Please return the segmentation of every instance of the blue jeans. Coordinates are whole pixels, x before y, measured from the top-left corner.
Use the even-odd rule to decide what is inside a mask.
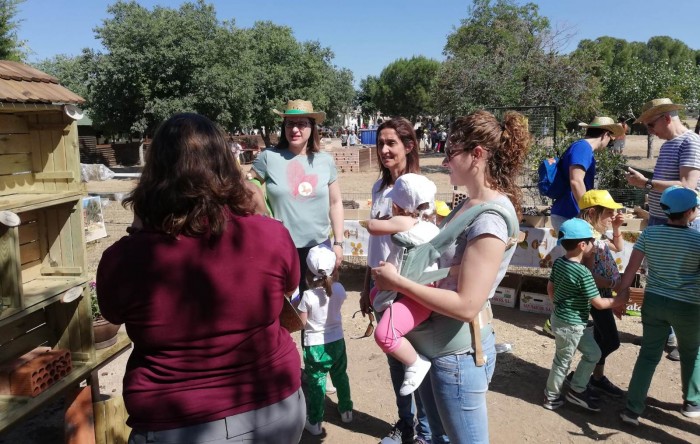
[[[431,359],[432,365],[428,374],[418,390],[422,399],[434,438],[432,442],[439,442],[435,437],[447,434],[450,443],[489,443],[489,438],[486,393],[495,368],[496,360],[495,337],[493,333],[482,337],[482,346],[487,362],[483,367],[476,367],[474,355],[470,353],[442,356]]]

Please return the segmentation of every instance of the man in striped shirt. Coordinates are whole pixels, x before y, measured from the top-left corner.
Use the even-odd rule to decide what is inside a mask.
[[[669,98],[662,98],[649,101],[642,107],[642,113],[635,123],[644,123],[649,133],[667,141],[661,147],[652,179],[647,179],[639,172],[630,167],[626,176],[628,183],[636,187],[649,189],[648,201],[650,217],[648,222],[649,226],[667,223],[667,217],[660,206],[660,195],[666,189],[675,185],[681,185],[689,188],[696,189],[700,187],[700,136],[684,126],[678,115],[678,110],[683,108],[683,105],[675,104]],[[679,361],[679,355],[676,347],[668,355],[670,360]],[[676,345],[675,334],[671,331],[667,342],[671,347]],[[696,220],[691,224],[691,228],[700,231],[700,220]]]
[[[589,386],[589,381],[595,367],[601,356],[601,351],[594,338],[592,327],[587,327],[591,306],[601,309],[615,308],[625,304],[628,298],[602,298],[589,269],[581,263],[584,257],[589,257],[593,252],[593,230],[589,223],[578,217],[565,221],[560,227],[558,241],[566,251],[565,255],[554,262],[547,288],[548,295],[553,299],[554,309],[551,318],[551,327],[555,338],[556,350],[544,393],[544,408],[553,410],[564,404],[564,399],[561,395],[561,389],[576,350],[580,350],[582,354],[581,360],[570,380],[570,389],[566,396],[566,400],[594,412],[600,411],[597,397]]]
[[[661,356],[669,327],[673,326],[677,334],[680,354],[683,401],[682,414],[688,417],[700,418],[700,356],[697,351],[700,345],[700,233],[687,227],[696,218],[700,202],[697,193],[692,189],[676,186],[665,189],[661,197],[660,204],[668,218],[667,224],[648,227],[640,236],[634,247],[620,285],[620,295],[625,296],[643,259],[647,258],[649,271],[642,309],[643,341],[630,381],[626,408],[620,415],[624,422],[637,425],[639,416],[645,408],[645,401],[652,378]]]

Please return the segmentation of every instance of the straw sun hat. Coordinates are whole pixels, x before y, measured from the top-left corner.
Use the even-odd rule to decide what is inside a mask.
[[[641,114],[635,123],[647,123],[651,118],[667,112],[678,110],[684,108],[684,105],[675,104],[668,98],[657,98],[648,102],[643,105]]]
[[[590,124],[583,123],[579,123],[579,126],[585,128],[598,128],[607,130],[611,132],[614,137],[618,137],[623,135],[625,131],[621,124],[616,122],[610,117],[595,117]]]
[[[284,118],[289,117],[307,117],[315,120],[316,124],[320,124],[324,121],[326,116],[325,112],[319,111],[314,111],[313,106],[311,101],[302,100],[298,99],[299,100],[289,100],[286,105],[284,111],[279,111],[275,109],[272,110],[274,113]]]

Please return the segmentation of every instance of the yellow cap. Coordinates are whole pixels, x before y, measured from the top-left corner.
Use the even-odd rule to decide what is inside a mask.
[[[588,190],[582,197],[578,203],[578,205],[581,210],[596,206],[601,206],[610,209],[620,209],[624,206],[614,201],[608,191],[604,190]]]
[[[445,201],[439,200],[435,200],[435,202],[436,214],[444,217],[448,215],[451,211],[449,207],[446,203]]]

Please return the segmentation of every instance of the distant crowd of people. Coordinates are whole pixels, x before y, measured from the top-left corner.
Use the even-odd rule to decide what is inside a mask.
[[[135,214],[127,235],[105,251],[97,271],[97,295],[104,318],[125,325],[134,346],[125,371],[123,396],[132,432],[128,443],[164,442],[185,443],[208,442],[299,443],[303,432],[321,436],[325,417],[325,395],[331,386],[337,392],[339,421],[352,424],[354,407],[341,312],[347,294],[338,277],[344,246],[344,213],[337,169],[332,156],[321,149],[319,126],[327,117],[306,100],[290,100],[278,114],[282,128],[278,145],[262,151],[244,173],[224,135],[210,119],[196,114],[177,114],[161,124],[154,137],[139,184],[125,201]],[[448,129],[437,125],[417,131],[406,118],[386,119],[377,129],[378,178],[371,190],[367,268],[360,300],[361,313],[380,317],[373,337],[387,357],[398,419],[381,443],[489,443],[487,392],[497,361],[491,300],[513,257],[523,193],[517,181],[532,141],[524,116],[510,111],[500,120],[488,112],[478,111],[453,120]],[[700,242],[697,189],[700,178],[700,137],[681,125],[677,105],[665,98],[648,102],[638,121],[665,141],[651,179],[630,168],[625,176],[630,185],[649,190],[650,226],[639,238],[624,274],[620,274],[610,252],[621,249],[619,205],[607,191],[593,189],[596,166],[593,152],[626,132],[621,122],[600,116],[584,126],[586,134],[560,157],[558,174],[562,191],[552,208],[552,221],[566,255],[555,261],[547,289],[555,307],[548,326],[557,343],[551,371],[544,385],[544,407],[553,411],[567,402],[592,411],[601,410],[601,395],[621,397],[626,393],[605,377],[605,359],[620,346],[615,317],[626,304],[635,273],[645,258],[650,267],[642,312],[643,333],[640,352],[630,380],[626,405],[619,417],[627,424],[638,424],[652,377],[669,336],[677,346],[681,365],[683,415],[700,418]],[[453,209],[435,199],[436,185],[420,174],[419,150],[442,152],[451,185],[465,187],[469,197]],[[429,286],[403,269],[403,249],[428,242],[454,230],[457,240],[435,247],[438,260],[417,274],[446,272]],[[287,303],[295,306],[303,326],[300,357],[291,334],[279,320]],[[358,143],[355,130],[342,130],[341,139],[347,147]],[[568,370],[577,349],[583,354],[574,373]]]

